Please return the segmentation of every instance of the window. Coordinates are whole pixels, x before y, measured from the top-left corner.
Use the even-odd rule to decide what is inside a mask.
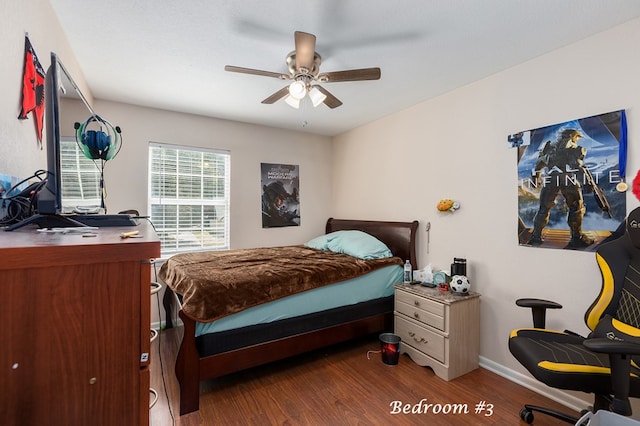
[[[154,143],[149,144],[149,207],[150,217],[161,240],[163,255],[184,251],[190,251],[202,249],[229,249],[230,156],[229,151],[211,150]]]
[[[100,164],[86,157],[74,138],[61,138],[60,155],[63,211],[71,211],[78,206],[93,207],[97,207],[101,205],[100,188]]]

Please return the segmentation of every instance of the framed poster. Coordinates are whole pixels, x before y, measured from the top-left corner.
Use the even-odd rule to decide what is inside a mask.
[[[518,230],[519,244],[537,247],[592,251],[617,228],[626,216],[626,196],[622,186],[626,156],[626,123],[624,110],[573,120],[511,135],[506,139],[511,143],[515,140],[527,142],[511,144],[518,148]]]
[[[263,228],[294,226],[300,226],[299,179],[299,165],[273,164],[261,163],[261,172],[262,194],[261,200],[262,206],[262,224]]]

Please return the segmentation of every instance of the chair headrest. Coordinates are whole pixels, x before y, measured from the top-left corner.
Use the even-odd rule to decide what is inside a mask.
[[[630,240],[634,247],[640,248],[640,206],[629,213],[627,219],[626,228],[626,232],[630,239]]]

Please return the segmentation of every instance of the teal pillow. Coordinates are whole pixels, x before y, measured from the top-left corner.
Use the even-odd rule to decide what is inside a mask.
[[[325,251],[329,250],[328,247],[328,242],[329,236],[328,234],[326,235],[322,235],[312,239],[304,244],[307,247]]]
[[[338,253],[342,253],[365,260],[375,259],[388,258],[393,256],[389,248],[379,240],[371,235],[361,231],[350,230],[338,231],[328,234],[328,250]]]

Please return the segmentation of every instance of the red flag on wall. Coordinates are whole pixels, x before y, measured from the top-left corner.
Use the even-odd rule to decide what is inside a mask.
[[[25,52],[23,82],[23,96],[20,113],[17,119],[26,119],[29,112],[34,112],[37,135],[39,143],[42,146],[43,121],[45,104],[45,95],[44,90],[45,72],[38,59],[28,37],[25,35]]]

